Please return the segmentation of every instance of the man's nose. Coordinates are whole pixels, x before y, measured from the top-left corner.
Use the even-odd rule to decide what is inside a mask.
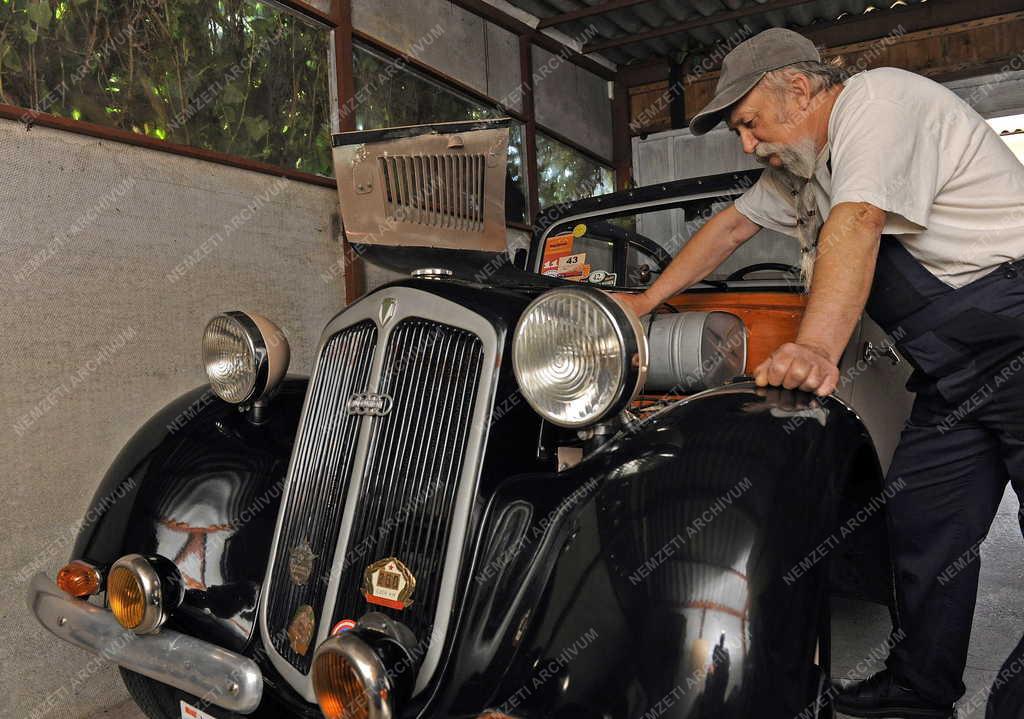
[[[741,142],[743,150],[746,154],[753,154],[754,151],[758,143],[751,132],[744,128],[740,128],[739,130]]]

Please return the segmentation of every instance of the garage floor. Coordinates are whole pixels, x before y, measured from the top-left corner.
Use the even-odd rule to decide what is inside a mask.
[[[970,716],[982,719],[988,690],[1003,662],[1024,631],[1024,594],[1021,590],[1024,573],[1024,552],[1017,518],[1018,502],[1013,492],[1008,488],[988,538],[983,546],[981,578],[965,681],[967,692],[962,701],[963,707],[973,702],[979,707],[971,712],[960,710],[960,719]],[[873,650],[885,641],[890,627],[888,610],[880,605],[836,599],[833,603],[834,676],[854,678],[853,669],[871,655]],[[144,715],[130,701],[94,715],[88,719],[145,719]],[[870,666],[867,675],[882,667],[882,662]]]
[[[959,716],[982,718],[988,691],[1004,661],[1024,633],[1024,557],[1020,527],[1017,520],[1018,502],[1012,490],[1008,488],[982,551],[981,576],[967,665],[964,678],[967,690],[960,704]],[[884,606],[836,599],[833,603],[832,621],[834,656],[834,676],[855,678],[851,671],[885,641],[890,627],[888,611]],[[880,662],[867,671],[867,675],[883,667]],[[967,706],[978,707],[968,712]]]

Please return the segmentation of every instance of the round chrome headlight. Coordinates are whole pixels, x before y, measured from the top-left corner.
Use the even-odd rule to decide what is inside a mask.
[[[559,288],[544,293],[528,306],[517,324],[512,350],[513,368],[522,393],[531,407],[551,423],[566,427],[580,427],[592,424],[625,408],[643,385],[648,367],[647,341],[638,317],[629,309],[607,294],[595,288],[582,286]]]
[[[204,331],[202,347],[204,365],[212,390],[227,403],[241,404],[257,400],[271,392],[285,375],[290,358],[290,350],[283,332],[274,324],[260,315],[232,311],[217,315],[209,321]]]

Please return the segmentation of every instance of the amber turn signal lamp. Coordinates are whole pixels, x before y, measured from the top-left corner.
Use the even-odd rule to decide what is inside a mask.
[[[416,646],[415,636],[405,625],[382,614],[371,612],[360,619],[356,627],[327,639],[318,648],[314,656],[311,673],[314,691],[325,719],[394,719],[399,716],[401,707],[411,694],[418,664],[408,648]]]
[[[369,719],[371,698],[359,674],[348,659],[338,654],[331,653],[320,656],[317,662],[317,670],[314,674],[314,690],[321,710],[326,719]]]
[[[134,572],[123,566],[115,566],[111,570],[108,580],[108,601],[112,612],[119,623],[127,629],[135,630],[142,624],[147,604],[145,593],[139,578]]]
[[[84,598],[99,593],[101,585],[101,577],[99,571],[93,566],[81,560],[73,560],[58,571],[56,582],[59,588],[66,593],[77,598]]]
[[[121,625],[139,635],[156,633],[167,619],[170,613],[181,605],[184,595],[183,583],[179,573],[171,561],[156,555],[144,557],[138,554],[131,554],[118,559],[110,568],[106,583],[108,607]]]

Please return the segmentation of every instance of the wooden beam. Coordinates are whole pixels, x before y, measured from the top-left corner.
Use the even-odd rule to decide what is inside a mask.
[[[527,223],[532,225],[539,215],[539,201],[537,147],[536,136],[537,128],[534,99],[532,56],[532,45],[529,36],[524,33],[519,36],[519,62],[522,91],[522,107],[525,118],[524,126],[525,164],[524,169],[527,178],[528,196],[528,210]]]
[[[629,87],[667,80],[670,73],[670,64],[668,58],[660,57],[653,60],[635,64],[620,66],[617,74],[616,81],[621,81]]]
[[[335,73],[337,81],[337,98],[339,106],[339,125],[342,132],[356,130],[355,115],[355,97],[353,57],[353,30],[351,16],[351,0],[334,0],[337,25],[334,34],[335,64]]]
[[[652,0],[610,0],[606,2],[551,16],[541,19],[537,27],[538,30],[593,16],[650,2]]]
[[[273,0],[273,4],[277,4],[304,16],[320,22],[332,27],[336,27],[336,11],[332,8],[332,12],[328,14],[309,4],[300,0]]]
[[[736,10],[726,11],[654,29],[640,33],[594,42],[587,42],[583,49],[584,53],[592,53],[611,48],[619,47],[725,21],[734,20],[771,11],[808,3],[814,0],[773,0],[761,4],[757,4]]]
[[[353,31],[351,7],[351,0],[332,0],[332,13],[337,24],[334,33],[335,63],[339,109],[339,125],[342,132],[356,130],[356,89],[354,85],[353,46]],[[365,292],[365,266],[349,242],[342,221],[340,230],[341,252],[345,298],[345,305],[351,304]]]
[[[919,3],[845,17],[841,20],[829,20],[791,29],[804,35],[819,45],[828,47],[882,37],[901,24],[906,32],[942,26],[1021,10],[1020,0],[974,0],[968,3],[957,0],[929,0],[929,2]],[[588,43],[583,48],[585,54],[652,39],[727,20],[734,20],[805,3],[809,0],[773,0],[765,3],[653,29],[642,33]]]
[[[627,189],[631,186],[632,172],[631,139],[629,127],[630,116],[629,107],[629,93],[626,84],[620,81],[615,81],[612,108],[613,154],[616,183],[614,188],[618,191]]]
[[[557,55],[564,55],[566,60],[586,69],[605,80],[613,80],[615,76],[614,71],[566,45],[499,9],[484,0],[451,0],[454,4],[503,28],[517,35],[526,35],[535,44]]]
[[[930,0],[926,2],[865,14],[849,16],[837,21],[822,22],[794,29],[821,46],[832,47],[881,38],[891,33],[899,25],[907,33],[944,26],[1022,10],[1020,0],[973,0],[969,3],[958,0]]]

